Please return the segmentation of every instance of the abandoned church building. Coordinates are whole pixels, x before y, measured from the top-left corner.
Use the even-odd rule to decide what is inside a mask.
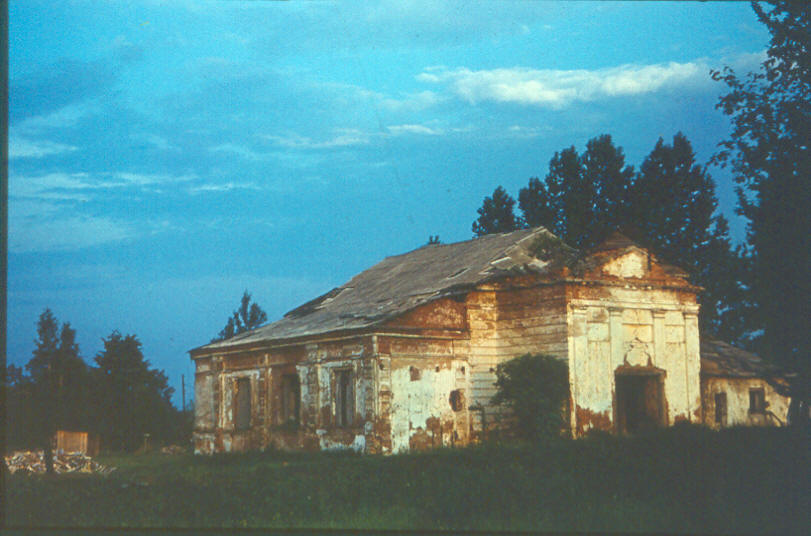
[[[690,284],[682,270],[659,262],[654,255],[617,233],[586,255],[577,255],[542,227],[492,235],[453,244],[430,244],[402,255],[389,257],[337,288],[293,310],[275,323],[189,351],[195,365],[195,453],[206,453],[268,448],[293,449],[349,448],[368,453],[383,453],[471,443],[503,422],[501,409],[491,405],[497,364],[526,353],[553,355],[569,364],[569,424],[574,437],[595,429],[624,432],[685,421],[719,427],[741,424],[782,424],[789,402],[771,388],[776,373],[755,356],[721,342],[700,339],[696,295],[700,289]]]

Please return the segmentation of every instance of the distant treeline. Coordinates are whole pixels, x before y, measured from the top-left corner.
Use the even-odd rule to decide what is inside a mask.
[[[100,436],[102,450],[133,451],[144,445],[144,436],[149,433],[151,443],[186,442],[190,436],[192,423],[191,412],[182,413],[170,403],[174,391],[163,371],[152,368],[143,355],[140,342],[136,335],[122,335],[116,330],[103,340],[104,348],[94,358],[95,366],[90,366],[80,357],[75,330],[67,323],[60,324],[50,310],[46,309],[39,317],[33,355],[24,368],[8,364],[5,379],[6,448],[47,448],[56,430],[90,431]]]

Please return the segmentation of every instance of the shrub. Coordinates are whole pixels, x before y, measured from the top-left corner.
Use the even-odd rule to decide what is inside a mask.
[[[527,354],[498,365],[496,372],[497,378],[496,384],[497,392],[492,401],[496,404],[502,404],[508,407],[516,418],[518,427],[516,433],[521,437],[532,440],[545,439],[558,436],[565,423],[566,407],[569,396],[568,367],[566,363],[552,356]]]

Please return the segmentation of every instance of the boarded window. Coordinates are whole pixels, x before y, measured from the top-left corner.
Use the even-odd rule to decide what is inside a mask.
[[[417,381],[421,379],[421,372],[419,368],[412,366],[410,368],[410,380],[413,381]]]
[[[766,406],[765,401],[765,394],[763,388],[758,388],[756,389],[750,389],[749,393],[750,397],[750,402],[749,413],[765,413]]]
[[[337,370],[335,374],[335,425],[341,427],[347,427],[352,425],[354,410],[354,388],[352,378],[351,370]]]
[[[236,430],[245,430],[250,428],[251,418],[251,387],[249,378],[239,378],[236,383],[236,399],[234,421]]]
[[[299,425],[300,403],[300,382],[297,374],[287,374],[282,377],[282,424]]]
[[[725,392],[720,392],[715,394],[715,423],[721,425],[725,425],[727,417],[727,396]]]

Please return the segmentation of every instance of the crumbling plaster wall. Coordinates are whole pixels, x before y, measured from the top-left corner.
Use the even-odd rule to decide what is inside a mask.
[[[790,399],[779,394],[764,378],[734,378],[703,376],[701,380],[701,387],[703,410],[703,424],[716,429],[724,427],[743,425],[750,426],[780,426],[786,424]],[[765,413],[750,413],[750,397],[749,392],[753,389],[763,389],[767,405]],[[720,423],[716,422],[715,394],[725,392],[727,403],[726,418]]]
[[[679,278],[668,279],[656,266],[653,278],[644,255],[632,253],[610,261],[588,279],[579,284],[571,283],[568,289],[568,342],[569,370],[572,404],[570,416],[574,435],[580,435],[591,429],[613,430],[616,422],[616,371],[662,374],[665,426],[683,421],[701,422],[700,369],[698,311],[694,292]]]
[[[442,339],[403,338],[390,336],[380,336],[379,343],[381,370],[380,395],[381,407],[378,419],[389,424],[391,441],[387,451],[398,452],[441,446],[463,445],[468,442],[470,422],[468,405],[470,365],[466,358],[467,350],[467,341],[450,338]],[[452,396],[456,397],[456,408],[452,406]]]
[[[466,338],[464,304],[448,299],[431,303],[410,312],[383,328],[380,335],[376,334],[326,338],[283,348],[268,348],[197,358],[195,444],[198,453],[260,449],[270,446],[283,449],[352,449],[369,453],[467,443],[469,424],[467,407],[469,366],[467,359],[469,344]],[[281,389],[283,376],[292,372],[299,376],[300,398],[299,426],[292,427],[281,422]],[[336,375],[337,371],[349,371],[351,375],[354,413],[351,424],[340,427],[336,422]],[[234,429],[234,408],[237,380],[247,377],[251,383],[251,428],[245,432]],[[457,410],[451,408],[450,395],[457,390]],[[412,380],[417,369],[419,381]]]
[[[372,336],[365,336],[334,342],[314,342],[306,345],[306,359],[297,365],[301,388],[301,421],[302,433],[314,447],[322,450],[351,449],[362,452],[376,451],[385,438],[381,438],[374,424],[377,398],[377,360],[374,354]],[[340,426],[335,417],[337,410],[336,403],[337,375],[338,371],[349,371],[353,386],[352,415],[351,424]]]

